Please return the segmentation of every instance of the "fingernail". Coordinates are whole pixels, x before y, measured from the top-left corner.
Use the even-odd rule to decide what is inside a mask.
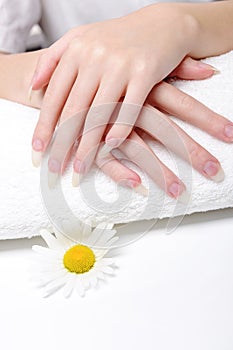
[[[53,172],[49,171],[48,172],[48,186],[50,189],[54,188],[57,182],[58,177],[58,173]]]
[[[38,152],[33,149],[32,150],[32,155],[31,153],[32,162],[33,166],[37,168],[38,167],[40,166],[42,158],[42,152]]]
[[[105,143],[99,153],[99,154],[101,157],[105,157],[111,152],[113,148],[109,146]]]
[[[215,66],[210,66],[213,71],[214,71],[214,75],[221,74],[221,71],[214,67]]]
[[[227,136],[229,138],[233,139],[233,125],[226,125],[224,131],[225,136]]]
[[[208,69],[213,71],[214,73],[214,75],[222,73],[218,70],[218,69],[211,65],[205,63],[201,61],[198,61],[197,65],[199,65],[197,66],[203,69]]]
[[[55,173],[59,173],[61,168],[61,165],[59,161],[55,159],[50,158],[48,162],[48,167],[51,172]]]
[[[29,102],[31,102],[32,96],[32,85],[30,85],[28,92],[28,98]]]
[[[129,187],[134,191],[139,194],[144,195],[142,196],[148,197],[149,193],[148,189],[142,184],[141,184],[134,180],[128,179],[124,180],[120,182],[123,183],[128,187]]]
[[[81,179],[81,175],[78,173],[74,171],[73,173],[72,180],[72,186],[74,187],[78,187],[80,183]]]
[[[110,139],[106,139],[105,142],[106,144],[112,148],[116,148],[120,146],[119,145],[123,142],[123,139],[121,138],[108,138]]]
[[[50,158],[48,162],[48,167],[49,171],[48,172],[48,184],[49,188],[54,188],[57,182],[57,181],[61,167],[61,165],[59,161],[55,159]]]
[[[178,198],[178,196],[182,196],[180,195],[185,191],[184,187],[180,184],[176,182],[175,182],[173,183],[172,183],[168,189],[168,193],[173,197]]]
[[[85,174],[86,168],[85,164],[84,163],[84,162],[79,161],[81,160],[76,159],[74,162],[74,163],[73,167],[75,172],[78,173]]]
[[[207,161],[204,166],[203,168],[203,172],[214,181],[217,182],[221,182],[223,181],[225,176],[223,170],[216,162],[212,161]]]
[[[41,163],[42,158],[43,142],[39,139],[35,139],[32,144],[32,163],[35,167],[39,167]]]
[[[38,73],[39,72],[35,71],[31,80],[30,87],[32,88],[34,84],[37,79],[38,75]]]

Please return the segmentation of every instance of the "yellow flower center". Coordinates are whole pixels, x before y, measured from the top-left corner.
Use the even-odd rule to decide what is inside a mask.
[[[94,266],[95,260],[95,256],[93,252],[89,247],[82,245],[75,245],[65,252],[63,259],[63,263],[66,269],[67,268],[70,272],[74,272],[78,274],[87,272]]]

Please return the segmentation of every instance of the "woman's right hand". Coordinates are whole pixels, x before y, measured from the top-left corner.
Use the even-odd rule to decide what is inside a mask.
[[[136,125],[141,129],[135,129],[124,143],[120,147],[120,149],[130,161],[136,164],[151,177],[153,181],[171,197],[176,198],[181,200],[187,197],[185,184],[169,169],[161,162],[143,139],[143,135],[146,133],[152,137],[155,142],[160,142],[167,148],[180,156],[205,177],[216,182],[220,182],[224,180],[224,173],[218,160],[172,121],[170,117],[153,108],[154,106],[180,119],[192,124],[218,139],[224,142],[233,143],[233,123],[227,119],[211,110],[195,99],[168,83],[163,82],[155,86],[148,97],[147,102],[151,106],[143,110]],[[119,162],[111,153],[102,156],[100,151],[96,159],[97,165],[108,175],[116,181],[131,188],[144,195],[148,193],[146,188],[141,185],[141,179],[136,173]],[[192,71],[190,76],[189,63],[186,70],[184,66],[177,69],[176,74],[184,78],[188,77],[192,79]]]

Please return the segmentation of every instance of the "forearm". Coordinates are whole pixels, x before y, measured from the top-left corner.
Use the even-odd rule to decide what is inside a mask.
[[[29,100],[28,93],[31,79],[34,72],[35,68],[38,58],[41,53],[41,50],[35,52],[16,54],[8,55],[0,54],[0,98],[2,98],[10,100],[34,107],[39,108],[41,103],[42,97],[42,92],[33,92],[32,100]]]
[[[197,21],[197,32],[193,47],[189,54],[194,58],[201,58],[205,57],[218,55],[229,51],[233,49],[233,0],[229,0],[227,1],[223,1],[210,3],[200,4],[180,4],[185,10],[193,16],[194,20]]]

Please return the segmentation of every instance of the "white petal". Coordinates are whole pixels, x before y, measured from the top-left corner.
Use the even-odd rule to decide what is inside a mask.
[[[112,258],[104,258],[102,259],[97,263],[101,266],[105,266],[114,265],[115,263],[114,259]]]
[[[103,266],[102,268],[101,266],[101,271],[105,273],[106,274],[113,275],[114,273],[114,269],[112,267],[108,266]]]
[[[100,237],[96,240],[95,245],[96,247],[101,248],[105,248],[107,243],[111,238],[115,236],[116,232],[116,230],[106,230],[104,231],[103,231]]]
[[[60,243],[50,232],[45,229],[39,231],[41,236],[47,244],[49,248],[60,251],[62,249],[62,245]]]
[[[45,294],[48,295],[52,294],[53,293],[65,285],[67,280],[67,276],[64,278],[65,277],[57,279],[52,281],[46,285],[45,290]]]
[[[107,229],[108,230],[113,229],[111,228],[115,225],[112,223],[103,222],[99,224],[98,224],[96,228],[102,229],[103,230]]]
[[[63,293],[66,298],[68,298],[72,293],[74,289],[76,283],[77,275],[74,273],[70,273],[68,277],[68,280],[64,288],[64,289]]]
[[[92,230],[91,225],[87,223],[83,223],[82,233],[83,235],[83,239],[88,238],[92,232]]]
[[[32,248],[32,250],[38,253],[48,257],[51,257],[60,259],[61,257],[61,252],[56,251],[49,248],[44,247],[36,245],[33,245]]]
[[[113,244],[120,238],[117,236],[114,237],[108,241],[105,245],[106,247],[110,247],[114,245]]]
[[[76,280],[76,284],[75,287],[78,294],[82,297],[86,296],[85,295],[85,291],[84,286],[82,282],[81,278],[77,278]]]
[[[54,231],[55,235],[56,236],[58,240],[62,245],[65,249],[69,249],[70,246],[74,244],[74,242],[65,235],[59,231],[54,227]]]
[[[102,234],[103,230],[99,228],[95,228],[92,232],[89,238],[87,239],[86,244],[89,246],[93,246],[95,243],[99,238]]]

